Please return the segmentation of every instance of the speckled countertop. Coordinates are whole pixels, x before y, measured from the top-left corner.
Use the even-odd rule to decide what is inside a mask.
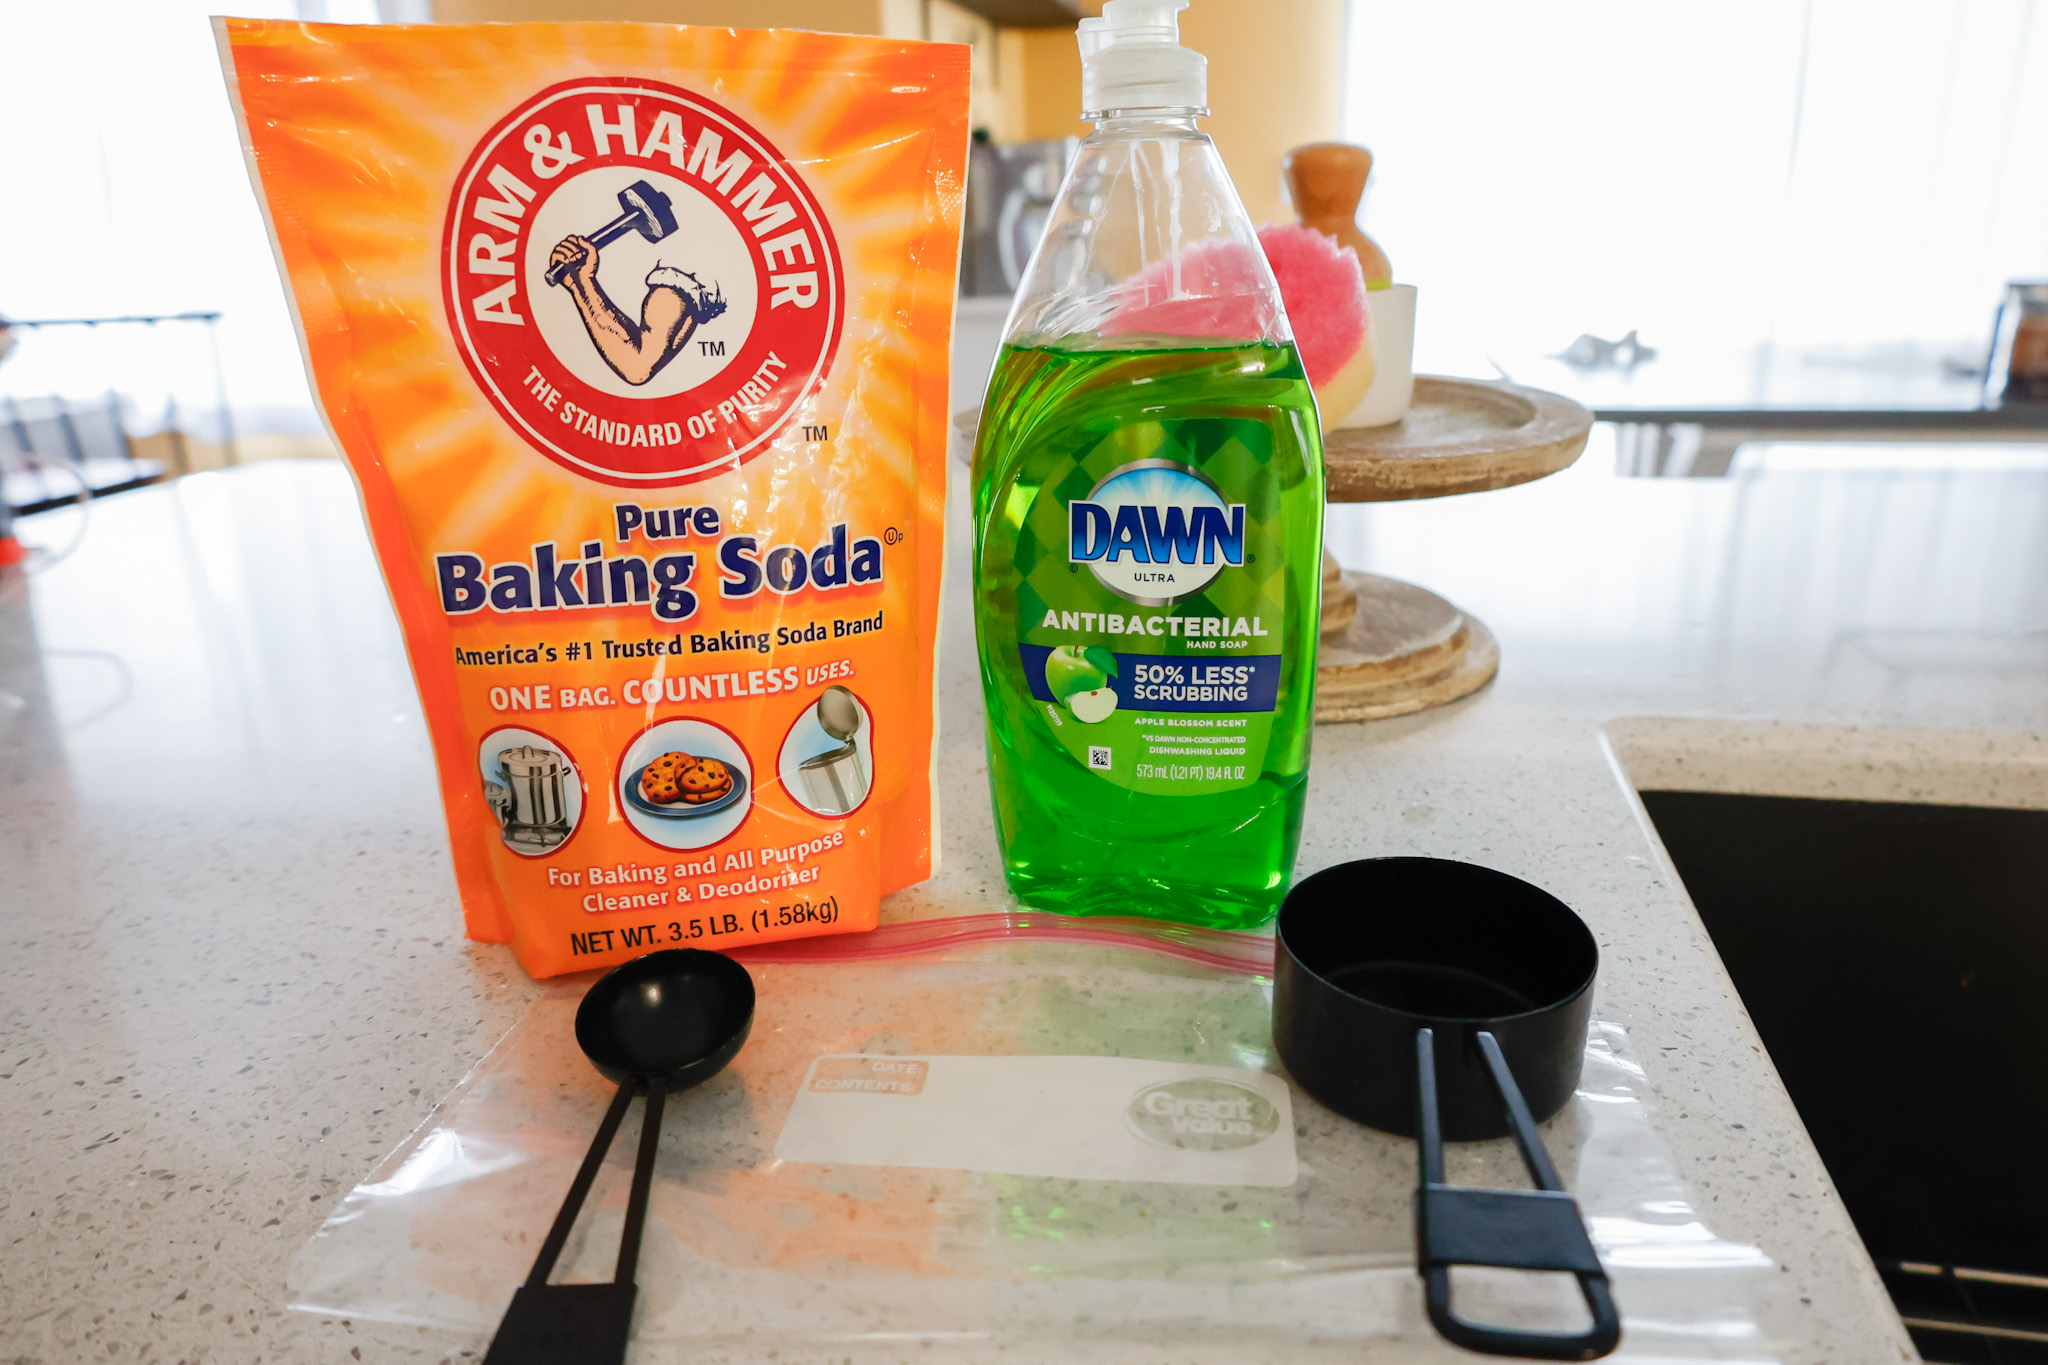
[[[0,1361],[436,1361],[480,1356],[480,1341],[286,1311],[284,1268],[348,1188],[423,1118],[536,995],[505,949],[463,940],[421,715],[345,473],[320,463],[255,467],[105,500],[74,557],[29,580],[0,577]],[[1801,1361],[1911,1359],[1908,1342],[1713,951],[1640,815],[1629,784],[2048,806],[2048,468],[1942,473],[1777,471],[1719,481],[1617,481],[1599,439],[1580,468],[1543,483],[1483,496],[1332,511],[1331,544],[1347,565],[1410,577],[1482,615],[1503,645],[1501,678],[1477,697],[1433,714],[1318,732],[1302,869],[1363,855],[1416,852],[1482,861],[1539,882],[1576,906],[1601,938],[1598,1013],[1629,1025],[1663,1114],[1663,1139],[1716,1232],[1761,1246],[1784,1265]],[[964,590],[951,593],[943,686],[944,873],[888,907],[898,917],[958,913],[999,904]],[[61,511],[26,529],[60,539]]]

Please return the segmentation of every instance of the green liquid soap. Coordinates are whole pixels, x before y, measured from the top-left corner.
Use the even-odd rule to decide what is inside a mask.
[[[1132,344],[1123,349],[1079,336],[1055,345],[1006,345],[993,369],[974,461],[975,608],[996,828],[1011,889],[1025,904],[1070,914],[1151,916],[1231,930],[1269,920],[1290,882],[1299,841],[1313,713],[1324,492],[1320,431],[1314,399],[1294,347],[1287,342]]]

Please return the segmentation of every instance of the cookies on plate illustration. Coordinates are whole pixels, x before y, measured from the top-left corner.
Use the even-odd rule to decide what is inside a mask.
[[[662,753],[647,764],[640,781],[641,794],[650,802],[663,805],[683,804],[698,805],[718,800],[732,790],[734,783],[733,773],[725,763],[717,759],[701,758],[679,751]]]

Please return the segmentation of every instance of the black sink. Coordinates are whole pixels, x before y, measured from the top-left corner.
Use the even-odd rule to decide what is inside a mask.
[[[2048,811],[1645,791],[1644,803],[1915,1341],[1931,1362],[2048,1363],[2048,1075]]]

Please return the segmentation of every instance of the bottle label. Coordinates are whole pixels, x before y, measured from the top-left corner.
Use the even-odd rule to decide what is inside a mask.
[[[1126,428],[1104,445],[1148,448],[1145,456],[1101,471],[1102,445],[1038,499],[1028,518],[1035,553],[1019,587],[1019,666],[1056,742],[1088,771],[1120,787],[1151,794],[1207,795],[1251,785],[1262,775],[1281,683],[1285,568],[1276,490],[1270,484],[1260,424],[1210,418]],[[1172,455],[1201,455],[1201,466]]]
[[[1280,1077],[1261,1071],[1127,1057],[1122,1056],[826,1055],[813,1061],[788,1112],[774,1148],[777,1159],[831,1165],[956,1170],[1074,1180],[1286,1188],[1299,1179],[1289,1088]]]

